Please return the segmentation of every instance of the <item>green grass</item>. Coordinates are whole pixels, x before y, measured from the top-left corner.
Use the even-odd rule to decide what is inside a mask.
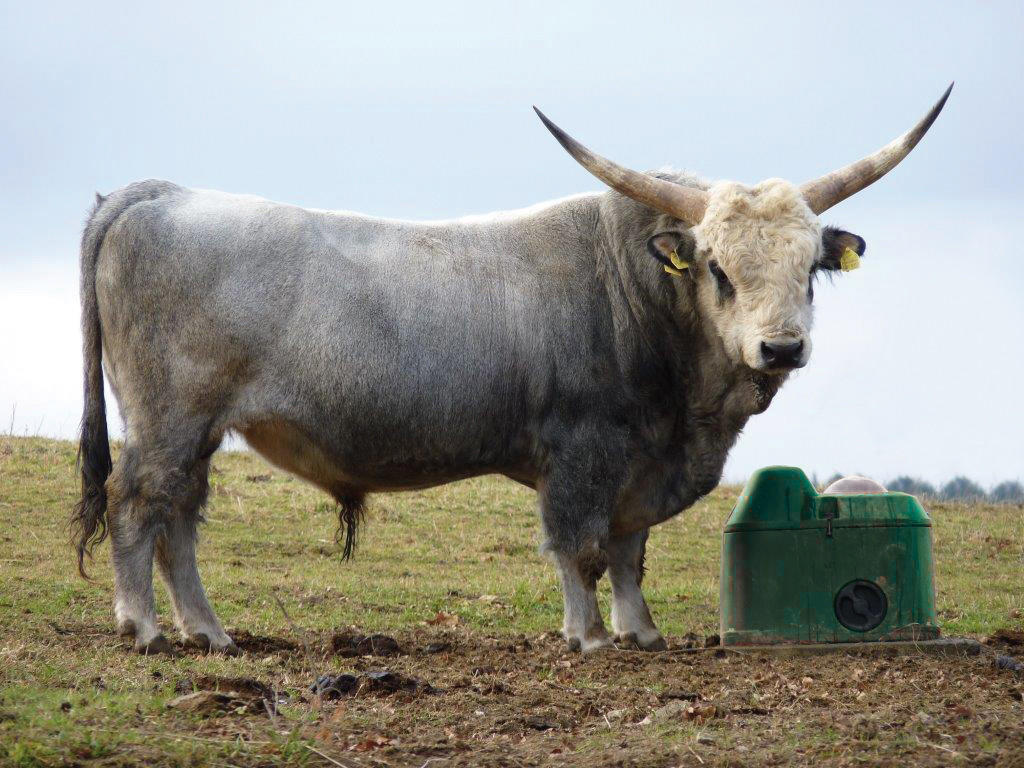
[[[427,491],[374,497],[354,561],[343,563],[333,536],[338,521],[321,493],[245,452],[216,454],[199,564],[211,599],[227,629],[300,641],[349,626],[413,637],[436,630],[423,624],[441,611],[457,615],[465,636],[502,639],[557,630],[561,620],[561,600],[553,567],[538,554],[539,528],[534,493],[500,477],[478,478]],[[227,717],[202,720],[166,711],[176,681],[191,674],[253,675],[292,691],[296,702],[313,672],[308,652],[248,654],[239,659],[190,654],[176,659],[135,657],[113,635],[111,574],[108,545],[98,547],[88,583],[78,578],[65,524],[77,490],[72,443],[31,438],[0,438],[0,763],[23,765],[168,763],[177,764],[327,764],[308,748],[325,714],[311,706],[285,706],[274,723]],[[985,635],[1004,625],[1019,626],[1024,604],[1024,517],[1019,506],[933,502],[940,620],[946,634]],[[716,632],[720,534],[738,489],[722,486],[690,510],[653,531],[648,550],[645,592],[657,622],[669,639],[691,631],[701,635]],[[575,749],[600,749],[618,739],[617,730],[582,736]],[[346,731],[376,727],[378,715],[353,708]],[[597,673],[574,684],[604,690],[608,682]],[[415,714],[429,731],[442,716],[426,710]],[[693,741],[695,727],[668,728],[673,738]],[[561,668],[550,665],[536,671],[536,681],[553,680]],[[168,602],[160,585],[157,606],[170,631]],[[833,741],[817,733],[806,745],[821,743],[824,757]],[[655,696],[665,682],[653,679],[645,690]],[[607,616],[607,585],[601,595]]]
[[[475,628],[532,633],[559,628],[561,619],[561,599],[554,570],[539,552],[539,525],[534,492],[501,477],[483,477],[415,493],[373,496],[354,561],[342,562],[334,537],[337,521],[325,495],[288,474],[272,469],[251,454],[239,452],[216,455],[199,554],[201,571],[211,598],[225,625],[265,634],[279,628],[282,618],[274,596],[283,602],[294,620],[307,628],[326,629],[353,623],[370,630],[391,630],[427,619],[440,610],[454,612]],[[32,439],[7,440],[0,464],[3,480],[0,501],[3,549],[0,563],[5,573],[18,576],[18,600],[0,597],[0,618],[35,616],[61,621],[107,624],[112,580],[106,544],[99,547],[89,569],[93,583],[77,578],[65,528],[66,514],[75,501],[74,447],[69,443]],[[735,489],[722,488],[682,516],[656,529],[648,549],[645,593],[665,632],[713,631],[717,625],[718,534],[729,513]],[[158,609],[166,616],[169,604],[158,587]],[[498,596],[494,604],[479,601],[482,595]]]

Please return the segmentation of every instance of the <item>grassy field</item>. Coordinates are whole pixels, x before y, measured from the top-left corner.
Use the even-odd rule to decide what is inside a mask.
[[[336,521],[325,496],[247,453],[217,454],[199,562],[212,602],[244,653],[231,659],[184,651],[176,658],[135,656],[113,631],[108,547],[98,548],[89,583],[78,578],[65,525],[76,491],[73,444],[41,439],[0,437],[0,765],[306,765],[317,766],[592,765],[935,764],[1024,765],[1024,679],[993,664],[999,642],[976,658],[951,659],[911,656],[892,659],[839,656],[794,660],[707,653],[609,651],[585,657],[568,653],[554,633],[561,624],[561,602],[553,569],[537,552],[538,530],[533,493],[504,479],[482,478],[424,492],[375,497],[355,561],[341,562],[333,537]],[[1020,506],[934,503],[929,510],[934,518],[940,616],[945,634],[1011,637],[1024,626],[1024,517]],[[723,486],[691,510],[653,531],[644,592],[673,649],[716,631],[720,532],[738,490]],[[395,678],[359,677],[356,694],[331,702],[308,692],[313,679],[326,672],[360,674],[380,667],[422,682],[388,690]],[[346,655],[351,635],[378,632],[394,637],[402,653]],[[174,707],[166,706],[182,693],[218,689],[223,695],[202,694]],[[158,587],[160,615],[169,620],[166,596]]]

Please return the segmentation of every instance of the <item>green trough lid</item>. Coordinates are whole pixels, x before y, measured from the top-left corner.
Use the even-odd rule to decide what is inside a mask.
[[[931,520],[916,498],[907,494],[895,492],[875,494],[819,495],[801,469],[794,467],[775,466],[760,469],[751,476],[739,498],[726,525],[725,533],[744,531],[830,528],[914,526],[931,527]]]

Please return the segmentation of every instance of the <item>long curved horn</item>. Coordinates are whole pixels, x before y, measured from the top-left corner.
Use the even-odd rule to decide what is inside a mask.
[[[800,190],[809,207],[818,215],[873,183],[890,171],[910,153],[929,129],[941,111],[953,87],[952,82],[940,99],[924,117],[911,129],[872,155],[819,178],[801,185]]]
[[[567,152],[589,172],[622,194],[681,220],[692,226],[698,224],[703,218],[707,205],[707,194],[702,190],[677,184],[623,167],[591,151],[571,137],[551,121],[535,106],[535,111],[544,124]]]

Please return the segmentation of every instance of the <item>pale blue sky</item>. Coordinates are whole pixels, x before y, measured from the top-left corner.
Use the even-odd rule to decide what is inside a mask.
[[[767,414],[753,419],[730,459],[726,476],[737,480],[765,463],[794,463],[816,473],[863,471],[884,480],[904,472],[938,482],[962,471],[984,483],[1024,475],[1024,410],[1021,406],[1024,266],[1019,247],[1024,171],[1024,7],[1019,3],[359,3],[0,3],[0,429],[70,437],[80,415],[76,240],[93,193],[152,176],[314,206],[409,218],[441,218],[517,207],[601,186],[568,158],[535,119],[532,103],[597,150],[635,168],[675,165],[713,177],[752,181],[779,175],[798,182],[867,154],[910,126],[954,78],[958,83],[940,120],[911,157],[885,180],[824,215],[867,238],[864,267],[818,290],[814,358],[782,391]]]

